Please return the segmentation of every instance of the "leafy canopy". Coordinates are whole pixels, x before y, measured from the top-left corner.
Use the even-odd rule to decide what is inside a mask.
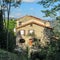
[[[46,10],[42,10],[43,13],[45,13],[45,17],[52,16],[52,15],[55,16],[58,14],[56,13],[60,11],[60,0],[42,0],[37,3],[41,5],[45,8],[48,8]]]

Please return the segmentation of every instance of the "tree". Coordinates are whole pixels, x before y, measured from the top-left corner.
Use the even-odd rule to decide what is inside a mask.
[[[43,14],[44,12],[46,17],[51,16],[56,16],[58,11],[59,13],[60,11],[60,2],[59,4],[60,0],[42,0],[37,3],[43,5],[44,8],[49,8],[51,9],[42,10]]]
[[[0,49],[2,47],[3,49],[3,44],[2,46],[3,42],[3,40],[2,42],[3,38],[3,31],[4,33],[3,28],[3,21],[2,10],[0,10]]]
[[[15,48],[16,44],[15,41],[16,43],[16,37],[13,31],[14,31],[15,24],[15,20],[14,19],[10,19],[9,22],[9,28],[6,29],[9,31],[9,36],[8,41],[9,39],[8,44],[8,51],[9,51],[13,52]]]
[[[57,19],[58,20],[53,20],[52,22],[54,35],[59,38],[60,38],[60,18],[59,20]]]
[[[60,16],[58,16],[57,15],[56,20],[60,20]]]
[[[60,0],[42,0],[39,2],[37,3],[40,4],[45,8],[46,8],[46,10],[42,10],[43,13],[45,13],[45,17],[54,17],[56,19],[51,21],[52,23],[53,29],[52,33],[53,32],[54,39],[53,37],[53,39],[49,39],[51,40],[49,46],[48,44],[47,56],[47,60],[49,59],[52,60],[60,60],[60,56],[59,58],[60,52],[60,15],[58,16],[59,11],[60,12]],[[49,10],[49,8],[50,8],[50,9]],[[57,16],[57,17],[56,18],[56,16]]]
[[[5,27],[7,27],[5,28],[7,32],[6,37],[7,37],[7,43],[6,44],[7,44],[7,50],[8,50],[8,39],[9,39],[9,30],[8,29],[9,29],[9,15],[10,15],[10,11],[12,6],[14,6],[17,7],[21,3],[21,0],[0,0],[0,2],[1,3],[0,6],[3,13],[4,13],[4,18],[3,18],[5,23],[5,12],[7,12],[7,21],[5,25],[6,25]],[[6,28],[7,28],[7,29]]]

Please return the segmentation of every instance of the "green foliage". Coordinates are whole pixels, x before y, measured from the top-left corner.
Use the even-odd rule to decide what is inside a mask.
[[[17,54],[6,51],[0,49],[0,60],[16,60],[20,59],[18,55]]]
[[[60,20],[54,20],[52,23],[53,27],[54,27],[53,31],[55,36],[58,36],[60,39]]]
[[[13,32],[11,30],[9,33],[8,44],[8,51],[13,52],[14,52],[14,51],[16,44],[16,39],[15,41],[16,38]]]
[[[48,7],[52,5],[53,7],[53,4],[59,1],[60,1],[60,0],[42,0],[37,3],[43,5],[43,7],[47,8]]]
[[[0,10],[0,48],[1,48],[5,49],[6,47],[6,37],[4,28],[3,21],[2,10]]]
[[[60,49],[59,46],[60,44],[59,44],[59,41],[51,41],[52,43],[51,42],[48,49],[48,56],[50,58],[51,57],[51,59],[50,60],[53,60],[54,59],[54,60],[56,59],[57,60],[57,57],[60,59],[60,57],[58,56],[58,52],[60,53],[59,51]],[[54,44],[53,44],[54,43]]]
[[[2,10],[2,12],[4,13],[3,15],[5,16],[5,12],[7,12],[7,20],[6,21],[4,21],[4,23],[2,23],[3,24],[5,23],[5,27],[4,27],[4,30],[3,33],[1,34],[4,39],[1,39],[1,41],[0,42],[2,43],[0,44],[2,49],[2,45],[4,49],[7,49],[8,51],[13,51],[15,45],[15,36],[13,32],[13,30],[15,26],[15,22],[13,20],[10,21],[10,18],[9,15],[10,15],[10,11],[12,6],[13,7],[13,6],[15,7],[16,6],[18,7],[18,6],[21,3],[21,0],[0,0],[0,3],[1,3],[1,10]],[[2,20],[4,19],[5,20],[5,17],[4,16]],[[1,28],[3,25],[1,25]],[[2,9],[3,8],[3,9]],[[4,33],[4,34],[3,33]],[[2,34],[3,34],[3,35]]]
[[[9,22],[9,28],[6,28],[10,31],[14,31],[13,30],[15,27],[15,23],[16,25],[15,20],[11,19]]]
[[[60,57],[58,56],[59,55],[58,52],[60,50],[59,46],[60,46],[60,44],[58,44],[59,41],[51,41],[50,44],[47,47],[44,47],[42,48],[42,47],[40,47],[39,55],[40,54],[46,57],[44,58],[44,60],[57,60],[58,59],[58,60],[60,59]],[[59,59],[58,59],[59,58]]]
[[[47,10],[43,11],[42,9],[43,14],[44,12],[45,14],[44,18],[45,17],[51,16],[49,17],[53,16],[51,17],[56,16],[56,14],[55,10]]]
[[[12,51],[13,53],[16,43],[15,44],[16,41],[15,40],[16,38],[14,34],[14,30],[13,32],[15,25],[15,21],[16,20],[13,19],[9,20],[9,28],[5,28],[8,29],[9,32],[8,37],[9,37],[8,40],[8,51]]]
[[[16,40],[14,39],[15,36],[14,36],[13,29],[15,27],[15,22],[11,20],[11,21],[9,20],[11,18],[9,16],[10,15],[10,11],[12,6],[13,7],[13,6],[15,7],[16,6],[18,7],[18,5],[21,3],[21,0],[0,0],[0,2],[1,4],[0,5],[1,5],[1,9],[4,14],[4,16],[5,16],[5,12],[7,12],[7,20],[6,20],[6,24],[4,20],[4,23],[2,23],[1,28],[3,25],[5,23],[6,26],[4,27],[4,32],[1,34],[2,36],[1,37],[3,37],[3,35],[4,35],[4,39],[1,39],[2,41],[1,41],[2,44],[0,44],[4,46],[5,45],[6,48],[7,48],[8,51],[8,47],[9,49],[14,50],[12,48],[13,47],[13,40]],[[5,20],[5,17],[3,17],[3,19],[0,20],[3,22],[3,19]],[[4,44],[4,42],[6,43]],[[2,42],[3,41],[3,43]],[[2,9],[3,8],[3,9]],[[3,34],[4,33],[4,34]],[[3,34],[3,35],[2,35]],[[15,43],[15,42],[14,43]],[[9,46],[8,45],[9,45]]]
[[[57,15],[56,20],[60,20],[60,16],[58,16]]]
[[[39,2],[37,3],[40,4],[45,8],[49,8],[48,7],[51,9],[42,10],[43,13],[45,13],[45,17],[48,17],[49,15],[49,17],[53,15],[54,16],[58,15],[57,14],[57,10],[59,13],[60,9],[60,4],[57,2],[60,2],[60,0],[42,0]]]
[[[1,33],[0,38],[1,36],[0,40],[0,48],[6,50],[7,50],[7,30],[9,31],[9,35],[8,36],[9,36],[8,41],[8,51],[9,51],[13,52],[16,44],[15,41],[15,36],[13,30],[15,26],[15,20],[11,19],[9,23],[9,28],[3,28],[2,29],[2,31],[1,28],[0,28],[1,31],[0,31],[1,32],[0,35]],[[2,27],[2,26],[5,27],[3,25],[4,23],[0,23],[2,24],[1,26]],[[3,21],[3,20],[2,19],[2,21]],[[6,21],[6,20],[5,19],[5,21]]]

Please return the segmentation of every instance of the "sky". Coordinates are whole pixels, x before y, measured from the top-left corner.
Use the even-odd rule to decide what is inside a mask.
[[[38,18],[40,18],[46,20],[51,20],[51,18],[49,17],[43,17],[44,15],[45,14],[41,12],[41,10],[45,10],[47,8],[43,8],[43,6],[39,4],[37,4],[38,1],[42,1],[40,0],[22,0],[21,5],[18,5],[20,6],[16,8],[12,7],[11,10],[10,17],[18,18],[28,15],[34,16]],[[50,8],[49,7],[49,9],[50,9]]]

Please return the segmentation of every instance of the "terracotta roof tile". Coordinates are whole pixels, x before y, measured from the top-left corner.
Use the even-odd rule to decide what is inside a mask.
[[[33,16],[27,15],[26,16],[16,19],[16,21],[19,21],[20,19],[27,18],[25,19],[29,18],[29,20],[33,18],[34,19],[35,19],[45,22],[49,22],[51,21],[44,20]]]
[[[53,28],[49,26],[47,26],[44,24],[37,23],[36,21],[30,21],[32,22],[25,23],[22,25],[18,27],[15,28],[18,29],[26,26],[30,24],[34,24],[44,27],[51,29]]]

